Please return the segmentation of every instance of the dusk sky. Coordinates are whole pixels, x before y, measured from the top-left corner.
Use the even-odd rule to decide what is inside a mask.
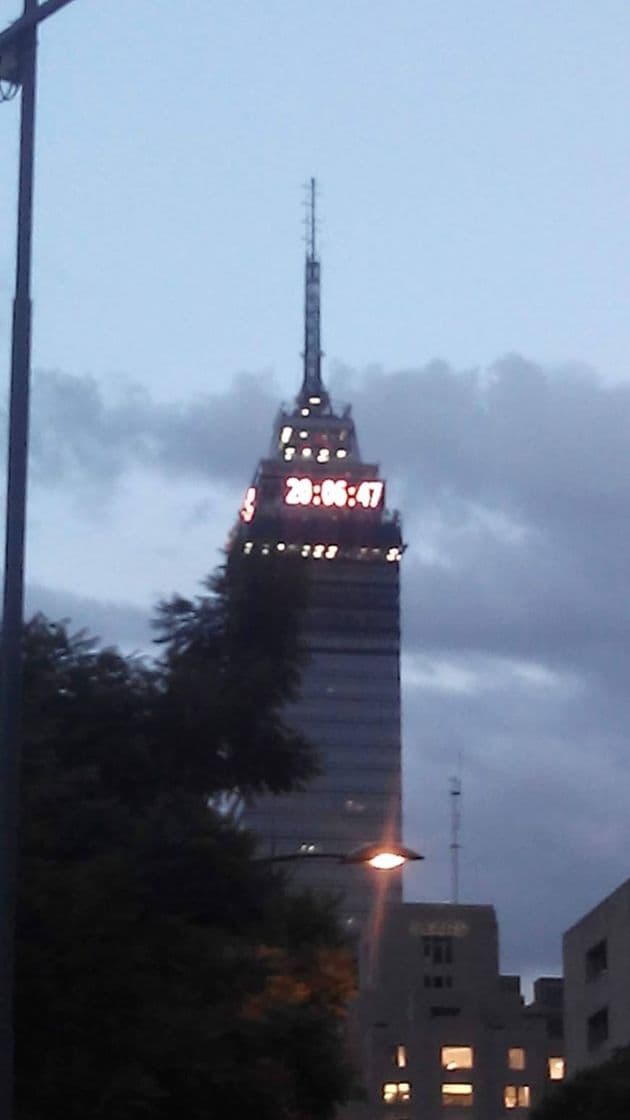
[[[75,0],[41,29],[37,137],[32,444],[27,567],[29,608],[68,618],[126,649],[147,648],[150,607],[174,590],[191,595],[215,564],[257,460],[267,449],[274,412],[299,389],[302,324],[302,184],[313,174],[320,185],[324,375],[336,401],[352,401],[363,455],[381,464],[409,546],[402,565],[406,841],[427,855],[407,880],[409,899],[449,899],[449,778],[462,773],[461,901],[495,904],[500,922],[503,969],[527,975],[559,972],[561,932],[630,874],[630,690],[630,142],[630,7],[626,0],[388,0],[266,0],[106,0]],[[0,106],[0,375],[7,396],[17,171],[18,100]],[[21,5],[3,0],[1,17],[9,22]]]

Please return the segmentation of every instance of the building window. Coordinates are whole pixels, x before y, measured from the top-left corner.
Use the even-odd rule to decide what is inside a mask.
[[[473,1068],[473,1051],[472,1047],[466,1046],[443,1046],[441,1049],[441,1060],[442,1068],[453,1071],[457,1070]]]
[[[451,964],[453,960],[453,938],[449,936],[424,936],[422,940],[425,964],[434,965]]]
[[[473,1103],[473,1085],[469,1083],[450,1083],[448,1084],[442,1084],[441,1093],[442,1105],[446,1107],[472,1107]]]
[[[508,1050],[508,1068],[512,1070],[524,1070],[526,1067],[526,1060],[525,1049],[518,1047],[513,1047]]]
[[[396,1046],[394,1057],[394,1063],[399,1068],[405,1068],[407,1064],[406,1046],[400,1044]]]
[[[444,976],[440,975],[424,975],[424,988],[452,988],[453,985],[452,976],[448,975]]]
[[[607,940],[603,939],[588,950],[585,956],[585,977],[587,981],[592,981],[598,978],[602,973],[606,972],[608,966],[607,957]]]
[[[387,1104],[394,1104],[402,1102],[408,1102],[411,1098],[411,1085],[407,1082],[388,1082],[383,1084],[382,1093],[382,1099]]]
[[[602,1008],[589,1017],[587,1021],[587,1045],[589,1050],[595,1049],[608,1039],[609,1032],[608,1013],[608,1008]]]
[[[530,1102],[530,1088],[526,1085],[515,1086],[505,1086],[504,1091],[504,1109],[529,1108]]]
[[[563,1057],[550,1057],[548,1060],[548,1075],[550,1080],[555,1081],[563,1080],[565,1075],[565,1062]]]

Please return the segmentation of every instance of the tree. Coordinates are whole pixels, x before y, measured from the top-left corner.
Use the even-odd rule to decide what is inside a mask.
[[[287,569],[295,585],[288,597],[280,592],[278,566],[255,563],[244,578],[240,564],[230,562],[195,603],[176,598],[160,610],[161,658],[155,665],[119,655],[38,616],[25,629],[25,713],[17,973],[17,1113],[19,1120],[204,1120],[211,1115],[253,1115],[262,1120],[326,1120],[350,1092],[351,1078],[339,1036],[354,978],[351,960],[330,905],[311,897],[290,897],[278,872],[252,859],[254,839],[208,806],[209,796],[293,788],[316,770],[311,748],[284,724],[282,709],[299,685],[298,645],[299,571]]]
[[[630,1047],[617,1051],[614,1056],[602,1064],[579,1072],[573,1077],[558,1085],[531,1114],[531,1120],[618,1120],[626,1120],[630,1113]]]

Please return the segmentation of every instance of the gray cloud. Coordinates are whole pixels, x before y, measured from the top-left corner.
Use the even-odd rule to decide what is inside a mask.
[[[151,629],[149,612],[130,603],[105,601],[75,594],[64,589],[47,587],[29,582],[26,589],[25,615],[29,617],[38,612],[45,614],[52,621],[67,621],[71,633],[85,630],[104,645],[114,645],[129,653],[153,654],[153,633]]]
[[[91,377],[79,377],[44,370],[34,377],[31,434],[31,460],[35,481],[45,485],[63,483],[110,489],[131,466],[150,468],[173,478],[208,478],[216,475],[227,481],[241,480],[247,470],[243,459],[252,448],[266,448],[270,437],[271,420],[278,406],[269,387],[269,379],[262,375],[240,374],[227,392],[203,395],[189,402],[157,403],[145,389],[133,384],[119,386],[115,396],[106,395],[99,383]]]
[[[378,459],[403,512],[408,551],[403,564],[403,636],[406,655],[405,712],[407,836],[431,857],[409,877],[412,897],[448,897],[448,779],[462,757],[464,777],[463,898],[496,903],[502,925],[506,967],[514,970],[558,966],[561,931],[627,875],[628,729],[630,722],[630,595],[630,385],[608,385],[584,367],[546,369],[510,356],[486,371],[456,371],[444,363],[402,372],[337,370],[331,382],[338,397],[352,400],[365,459]],[[95,382],[49,374],[40,378],[35,396],[33,458],[37,475],[65,487],[87,478],[106,488],[136,466],[156,473],[156,488],[169,478],[219,481],[240,491],[267,445],[276,404],[265,378],[240,377],[229,391],[189,403],[158,404],[144,391],[128,389],[110,403]],[[141,644],[141,618],[94,603],[53,602],[46,592],[49,612],[80,618],[109,640],[117,630],[128,645]],[[203,499],[196,498],[191,521],[210,519]],[[209,552],[198,561],[202,575]]]

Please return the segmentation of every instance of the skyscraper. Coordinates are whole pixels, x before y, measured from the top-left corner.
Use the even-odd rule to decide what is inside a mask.
[[[291,722],[313,742],[319,754],[322,773],[304,791],[287,796],[262,798],[245,811],[245,824],[259,834],[262,854],[284,855],[301,853],[306,857],[291,868],[308,885],[343,891],[346,917],[361,921],[371,909],[379,873],[370,868],[337,864],[317,857],[327,853],[347,853],[369,842],[400,841],[401,793],[399,642],[399,564],[403,549],[398,515],[386,512],[385,484],[375,463],[362,460],[350,408],[335,409],[322,380],[320,330],[320,264],[316,250],[315,183],[311,180],[309,225],[305,266],[305,333],[302,384],[292,409],[281,410],[275,424],[269,454],[260,461],[241,508],[239,528],[233,544],[247,553],[301,555],[307,565],[308,600],[301,632],[307,656],[300,699],[288,714]],[[400,873],[387,873],[387,899],[393,902],[401,897]]]

